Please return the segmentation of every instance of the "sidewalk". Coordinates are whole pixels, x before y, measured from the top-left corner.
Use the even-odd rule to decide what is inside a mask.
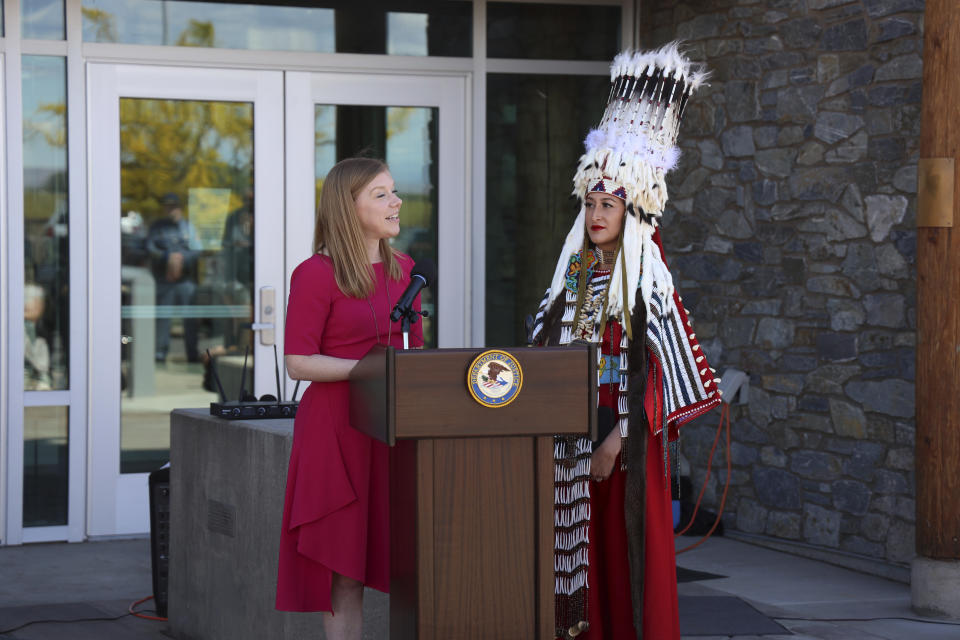
[[[795,634],[762,636],[770,640],[790,639],[795,640],[957,640],[960,636],[960,623],[951,625],[925,622],[910,609],[910,586],[788,554],[725,538],[712,538],[699,547],[677,557],[682,568],[722,575],[727,577],[679,584],[681,626],[685,621],[683,596],[736,596]],[[754,639],[755,635],[699,635],[697,640]],[[695,539],[683,538],[685,545]],[[861,619],[857,621],[842,621],[838,619]]]
[[[685,574],[679,588],[681,603],[680,615],[685,640],[944,640],[960,638],[960,627],[922,622],[911,610],[909,586],[725,538],[713,538],[677,559]],[[123,616],[119,620],[61,623],[42,622],[0,636],[1,640],[167,640],[165,624],[124,615],[130,603],[152,594],[149,543],[146,539],[76,544],[50,544],[0,548],[0,632],[33,620],[67,620]],[[364,637],[379,640],[385,638],[388,597],[368,591],[369,617]],[[766,629],[765,634],[736,632],[746,626]],[[150,612],[149,601],[139,609]],[[694,539],[682,538],[685,545]]]
[[[149,539],[138,539],[95,543],[69,544],[39,544],[0,548],[0,632],[32,621],[67,620],[123,617],[114,621],[67,622],[34,624],[0,636],[4,640],[170,640],[161,633],[166,624],[125,615],[130,604],[152,594],[152,584]],[[146,613],[153,613],[149,602],[139,608]]]

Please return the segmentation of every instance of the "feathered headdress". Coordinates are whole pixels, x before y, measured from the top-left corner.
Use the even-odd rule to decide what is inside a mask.
[[[625,200],[627,209],[621,243],[611,281],[605,315],[611,318],[620,317],[629,333],[629,318],[636,300],[630,293],[640,288],[647,309],[655,286],[664,300],[672,301],[672,278],[652,238],[668,199],[665,176],[677,164],[680,154],[676,141],[683,112],[690,97],[703,83],[708,75],[701,65],[693,63],[680,53],[677,42],[647,52],[623,52],[616,56],[611,67],[611,88],[605,112],[597,128],[589,132],[585,140],[586,151],[581,158],[574,179],[574,194],[581,202],[580,213],[567,237],[551,283],[550,298],[551,305],[564,289],[569,261],[576,252],[586,248],[584,200],[589,192],[607,193]],[[623,295],[629,298],[624,305]]]

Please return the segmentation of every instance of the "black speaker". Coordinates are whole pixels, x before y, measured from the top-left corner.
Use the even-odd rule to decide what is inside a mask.
[[[170,526],[170,467],[166,466],[149,474],[149,489],[153,593],[156,612],[159,617],[167,617]]]

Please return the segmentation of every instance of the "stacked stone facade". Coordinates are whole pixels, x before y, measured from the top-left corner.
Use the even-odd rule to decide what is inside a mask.
[[[683,163],[672,175],[664,235],[670,263],[703,345],[719,373],[733,366],[750,374],[749,403],[733,406],[732,482],[724,522],[735,530],[813,544],[896,563],[908,562],[914,554],[914,478],[915,212],[916,172],[920,127],[923,0],[642,0],[641,15],[644,47],[682,39],[692,59],[706,61],[714,76],[689,105],[681,136]],[[702,481],[717,418],[711,415],[685,428],[681,451],[692,464],[695,487]],[[717,506],[725,475],[722,452],[717,456],[705,503]]]

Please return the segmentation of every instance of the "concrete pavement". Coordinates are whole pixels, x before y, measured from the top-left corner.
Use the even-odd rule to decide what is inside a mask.
[[[703,545],[678,557],[678,566],[728,577],[680,585],[680,595],[737,596],[791,631],[795,635],[767,635],[766,639],[819,640],[956,640],[960,637],[960,620],[950,623],[918,616],[910,609],[910,586],[817,561],[725,538],[711,538]],[[722,639],[748,640],[757,636],[697,636],[698,640],[718,640]],[[685,614],[681,605],[681,620]]]

